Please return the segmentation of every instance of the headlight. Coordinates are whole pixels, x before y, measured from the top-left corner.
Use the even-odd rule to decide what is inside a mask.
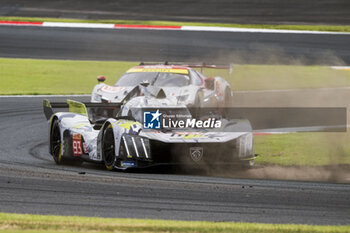
[[[183,102],[188,99],[189,95],[180,95],[182,96],[178,96],[177,99],[179,102]]]

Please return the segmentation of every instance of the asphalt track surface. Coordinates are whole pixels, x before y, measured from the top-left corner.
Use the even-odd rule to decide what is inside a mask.
[[[0,98],[0,140],[2,144],[0,150],[0,212],[117,217],[194,220],[230,221],[281,223],[326,224],[334,225],[349,224],[350,208],[349,192],[350,186],[346,184],[227,178],[189,174],[181,172],[163,171],[143,171],[135,173],[109,172],[99,165],[84,164],[80,167],[55,165],[48,153],[47,123],[42,112],[42,98],[14,98]],[[206,33],[119,30],[57,29],[17,27],[4,27],[0,28],[0,57],[22,57],[103,60],[156,60],[175,57],[179,60],[196,59],[204,54],[204,49],[215,51],[219,48],[223,50],[231,48],[239,38],[239,49],[251,38],[252,42],[257,37],[261,39],[287,43],[296,40],[293,48],[302,53],[308,51],[315,57],[325,47],[333,46],[343,56],[349,58],[349,49],[345,46],[347,37],[339,36],[326,36],[322,43],[323,36],[299,35],[280,35],[250,34]],[[262,99],[276,107],[274,94]],[[335,99],[345,100],[341,91],[335,91],[339,95]],[[308,50],[302,45],[317,46],[314,50]],[[288,102],[290,97],[279,100]],[[133,56],[137,50],[141,55]],[[254,95],[249,95],[254,103]],[[330,95],[326,93],[323,98]]]
[[[133,30],[125,29],[121,30],[103,29],[49,28],[13,26],[0,26],[0,57],[60,59],[98,60],[160,61],[196,62],[201,61],[209,63],[229,63],[244,64],[248,63],[263,64],[309,64],[342,65],[350,64],[350,49],[349,42],[350,35],[335,35],[264,33],[226,32],[163,31],[153,30]]]
[[[47,123],[42,112],[42,98],[38,97],[34,98],[13,97],[9,98],[0,98],[0,140],[2,144],[0,150],[0,212],[4,212],[112,217],[224,221],[234,221],[276,223],[328,224],[332,225],[349,224],[350,208],[349,192],[350,188],[349,184],[339,184],[289,181],[223,178],[216,176],[195,175],[191,173],[163,170],[131,173],[106,171],[101,165],[97,165],[85,163],[81,166],[56,165],[48,152],[48,132]],[[50,100],[62,101],[61,97]]]
[[[62,18],[104,19],[155,20],[208,22],[252,24],[327,24],[350,25],[350,3],[346,0],[292,0],[214,0],[175,0],[171,1],[155,0],[144,1],[140,0],[75,0],[74,2],[67,0],[53,1],[31,0],[0,0],[0,15],[7,16],[47,17]]]

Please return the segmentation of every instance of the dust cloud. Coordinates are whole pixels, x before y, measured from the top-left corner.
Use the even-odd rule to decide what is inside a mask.
[[[346,146],[350,139],[350,133],[339,133],[319,132],[324,140],[308,145],[316,148],[322,143],[326,143],[329,150],[327,153],[329,164],[322,166],[292,166],[256,165],[254,168],[246,170],[234,169],[229,170],[215,169],[205,167],[198,173],[214,176],[237,178],[268,179],[294,180],[332,182],[350,183],[350,163],[343,161],[350,161]],[[334,88],[329,88],[326,86],[322,88],[306,89],[296,89],[284,91],[258,91],[252,92],[246,91],[235,93],[233,98],[232,107],[317,107],[345,107],[350,110],[350,88],[346,87]],[[264,47],[262,50],[257,43],[250,53],[236,53],[226,54],[222,53],[206,61],[207,63],[218,64],[245,64],[249,63],[264,64],[302,65],[319,64],[346,65],[343,61],[329,52],[319,54],[312,59],[297,55],[293,56],[287,55],[282,49],[275,47]],[[290,77],[293,81],[292,73],[287,71],[282,75]],[[347,111],[347,120],[349,120],[350,115]],[[315,165],[318,158],[314,157]]]
[[[310,181],[328,182],[343,183],[350,183],[350,166],[344,165],[331,165],[327,166],[320,166],[316,167],[308,166],[295,166],[291,167],[273,166],[257,166],[254,168],[247,170],[238,170],[240,169],[225,172],[221,171],[214,171],[204,170],[206,175],[223,177],[232,178],[238,178],[261,179],[287,180]]]

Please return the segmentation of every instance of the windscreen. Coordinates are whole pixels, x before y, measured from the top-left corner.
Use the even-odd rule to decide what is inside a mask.
[[[153,84],[154,86],[163,87],[181,87],[188,86],[190,83],[190,79],[188,75],[172,73],[159,73],[158,77],[155,80]]]
[[[119,80],[116,82],[114,86],[134,86],[138,85],[143,82],[148,81],[146,82],[152,83],[157,76],[158,74],[158,72],[137,72],[135,73],[127,73],[121,76]]]

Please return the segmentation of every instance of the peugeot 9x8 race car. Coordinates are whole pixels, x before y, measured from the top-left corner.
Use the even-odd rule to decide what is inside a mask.
[[[210,65],[143,65],[145,64],[131,68],[125,72],[113,86],[110,86],[104,83],[105,79],[104,77],[98,77],[99,84],[94,87],[91,97],[91,102],[96,102],[119,103],[132,88],[142,82],[147,82],[154,86],[161,87],[167,96],[173,96],[177,98],[177,103],[192,107],[217,107],[230,106],[232,99],[232,89],[229,83],[224,79],[220,77],[207,77],[193,68],[214,68],[219,69],[223,68],[228,69],[229,67]]]
[[[108,170],[147,167],[160,164],[184,164],[192,166],[212,166],[238,164],[252,165],[254,160],[253,137],[250,123],[246,120],[229,120],[223,119],[205,118],[198,120],[192,118],[188,109],[185,105],[178,105],[176,97],[167,98],[163,90],[149,86],[144,89],[144,95],[135,95],[135,89],[140,94],[141,88],[137,85],[124,99],[122,103],[82,103],[70,100],[65,103],[51,103],[44,99],[44,113],[49,122],[49,151],[57,164],[67,161],[103,163]],[[88,114],[88,108],[114,109],[104,118],[92,119]],[[205,124],[213,126],[218,125],[219,129],[211,130],[200,128]],[[67,112],[54,112],[54,108],[69,108]],[[187,118],[187,123],[175,121],[182,117]],[[172,116],[167,121],[166,116]]]

